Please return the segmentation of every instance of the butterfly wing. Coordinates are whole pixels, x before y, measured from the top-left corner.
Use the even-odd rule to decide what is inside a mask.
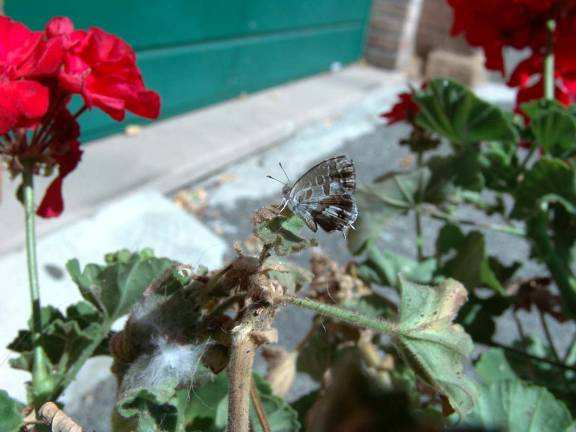
[[[352,161],[344,156],[338,156],[324,161],[314,166],[298,179],[289,191],[286,198],[292,211],[301,217],[312,231],[316,232],[318,224],[327,232],[338,230],[345,233],[354,222],[358,214],[356,205],[352,195],[356,187],[355,170]]]

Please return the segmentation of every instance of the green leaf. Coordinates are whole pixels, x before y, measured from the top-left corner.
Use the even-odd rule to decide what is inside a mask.
[[[107,352],[107,344],[103,342],[108,332],[107,328],[103,327],[102,317],[92,305],[82,301],[67,308],[65,316],[59,310],[51,306],[44,307],[41,314],[42,318],[43,331],[39,341],[48,358],[53,378],[62,380],[69,369],[79,361],[85,361],[91,356]],[[17,358],[9,360],[12,367],[32,372],[33,360],[33,346],[31,333],[27,330],[21,330],[16,338],[7,348],[22,354]],[[65,383],[60,382],[55,391],[63,390]]]
[[[518,151],[517,144],[512,142],[490,142],[482,145],[482,151],[479,159],[481,166],[481,171],[487,187],[496,191],[507,192],[516,188],[519,168]]]
[[[464,375],[464,367],[473,349],[472,339],[465,332],[461,326],[453,323],[456,314],[467,298],[467,291],[461,284],[453,280],[448,280],[436,287],[422,286],[401,279],[401,301],[399,311],[398,334],[395,338],[395,343],[404,359],[423,380],[447,396],[453,408],[461,413],[467,413],[473,408],[477,395],[476,383]]]
[[[332,366],[337,358],[337,345],[332,343],[332,335],[323,332],[315,331],[311,336],[306,338],[302,347],[300,348],[297,360],[297,368],[298,372],[304,372],[317,382],[321,382],[326,370]]]
[[[530,126],[532,132],[535,140],[542,148],[544,152],[558,158],[568,157],[573,152],[576,147],[576,122],[572,116],[565,111],[556,109],[544,112],[532,119]]]
[[[284,214],[290,210],[286,210],[281,214],[269,209],[261,209],[254,217],[254,233],[266,246],[271,247],[275,251],[276,255],[283,256],[292,254],[313,246],[317,244],[316,240],[302,236],[302,232],[309,231],[304,221],[298,216],[291,213],[288,217]]]
[[[570,412],[563,403],[559,401],[545,388],[532,385],[516,380],[496,380],[491,383],[481,387],[480,395],[476,407],[465,420],[468,425],[479,426],[489,429],[503,429],[509,432],[563,432],[573,431],[573,422]]]
[[[456,254],[444,263],[439,270],[440,274],[460,281],[471,290],[481,286],[486,286],[499,293],[503,294],[505,290],[498,278],[492,267],[492,262],[486,253],[486,248],[484,236],[480,231],[473,231],[464,236],[459,228],[452,224],[448,224],[443,227],[439,234],[437,241],[438,253],[444,255],[455,249]]]
[[[517,134],[510,120],[499,108],[484,101],[475,96],[469,89],[453,81],[446,79],[435,79],[430,82],[424,91],[417,93],[415,100],[421,109],[417,119],[417,123],[428,130],[439,134],[454,143],[467,144],[483,141],[517,141]]]
[[[399,284],[399,274],[414,282],[425,283],[431,283],[436,269],[436,260],[431,258],[419,262],[407,257],[388,251],[380,251],[374,243],[370,242],[366,248],[365,259],[360,265],[358,269],[358,273],[361,278],[367,282],[387,286],[398,288]]]
[[[107,320],[113,321],[126,314],[139,299],[146,288],[167,269],[174,264],[170,259],[152,257],[149,251],[146,250],[140,253],[131,253],[127,251],[121,251],[107,257],[109,265],[88,264],[82,272],[78,260],[70,260],[66,266],[70,275],[79,288],[84,298],[91,303],[105,315]]]
[[[523,180],[514,194],[516,202],[511,216],[521,219],[526,219],[538,212],[542,205],[556,203],[563,206],[572,215],[576,214],[576,172],[573,167],[565,161],[548,157],[542,157],[526,174]]]
[[[0,389],[0,431],[7,432],[18,432],[24,423],[23,420],[22,412],[24,405],[11,398],[6,391]]]
[[[498,294],[496,294],[491,297],[486,298],[482,298],[472,295],[468,302],[462,307],[458,316],[458,322],[463,326],[467,333],[471,335],[474,341],[478,343],[490,344],[496,331],[496,317],[500,316],[507,310],[510,305],[510,300]]]
[[[351,252],[358,253],[369,239],[378,238],[384,226],[390,219],[406,213],[415,207],[418,201],[418,191],[425,188],[430,178],[430,171],[426,168],[406,173],[390,173],[382,177],[373,183],[362,187],[356,192],[356,198],[359,211],[359,215],[355,225],[356,229],[349,232],[348,245]]]
[[[517,380],[518,376],[510,366],[503,350],[501,349],[492,348],[483,354],[478,361],[475,366],[477,373],[484,383],[489,384],[493,382],[511,380]]]

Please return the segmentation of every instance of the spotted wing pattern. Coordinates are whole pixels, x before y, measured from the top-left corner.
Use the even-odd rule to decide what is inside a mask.
[[[298,179],[293,186],[285,191],[284,196],[290,209],[304,220],[310,229],[316,232],[318,224],[325,232],[342,231],[345,235],[356,220],[358,213],[356,204],[353,195],[356,186],[355,169],[352,161],[344,156],[337,156],[324,161],[314,166]]]

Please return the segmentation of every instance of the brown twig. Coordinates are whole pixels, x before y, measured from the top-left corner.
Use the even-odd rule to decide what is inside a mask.
[[[252,370],[256,349],[256,344],[251,336],[252,326],[242,324],[234,329],[234,334],[232,339],[231,354],[228,367],[229,387],[228,426],[227,432],[249,432],[250,428],[249,417],[249,412],[250,390],[252,379]]]
[[[54,402],[48,402],[43,404],[38,411],[38,420],[50,427],[52,432],[83,432],[83,428],[79,425],[62,411],[58,407]]]
[[[251,399],[256,413],[260,424],[262,428],[263,432],[271,432],[271,429],[267,420],[265,410],[258,390],[256,385],[254,381],[252,380],[250,391]]]

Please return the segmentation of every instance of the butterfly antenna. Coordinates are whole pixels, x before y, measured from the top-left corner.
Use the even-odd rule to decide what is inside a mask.
[[[281,163],[279,161],[279,165],[280,167],[284,173],[287,179],[288,183],[290,183],[290,179]]]
[[[284,185],[286,185],[286,183],[280,180],[269,175],[265,176],[270,179],[274,180]]]

